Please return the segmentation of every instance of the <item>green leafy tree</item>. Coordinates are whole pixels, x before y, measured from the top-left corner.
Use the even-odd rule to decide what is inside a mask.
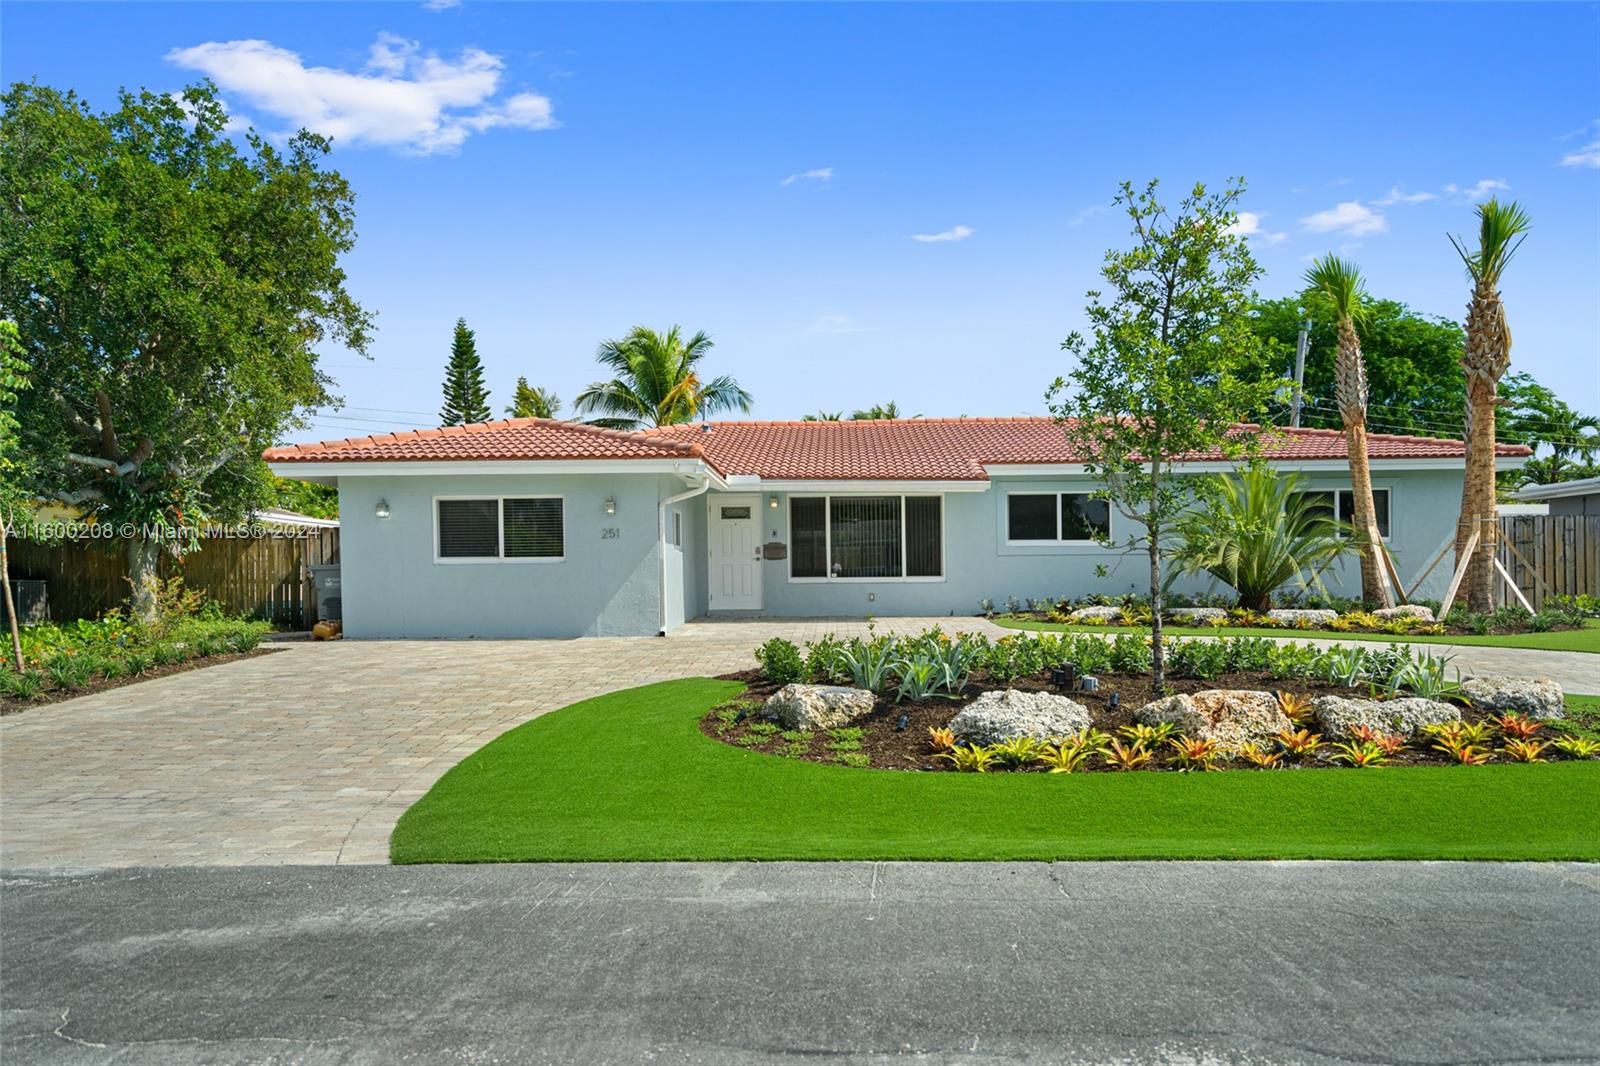
[[[820,410],[814,414],[808,414],[803,416],[802,421],[811,422],[836,422],[842,420],[843,416],[841,411],[830,412]]]
[[[598,426],[626,430],[683,423],[724,411],[749,411],[752,397],[730,376],[723,375],[703,383],[697,368],[714,344],[708,335],[700,331],[685,340],[676,325],[663,334],[639,325],[624,338],[602,342],[595,359],[615,375],[609,380],[592,384],[578,396],[573,407],[578,414],[598,414],[588,422]]]
[[[474,332],[468,327],[465,318],[458,318],[454,328],[451,352],[443,385],[444,404],[440,412],[441,424],[449,426],[486,422],[492,417],[488,404],[489,392],[485,385],[483,368],[476,350]]]
[[[1361,576],[1363,600],[1389,607],[1394,605],[1384,578],[1378,553],[1383,550],[1376,523],[1367,440],[1368,381],[1357,325],[1365,322],[1365,288],[1359,271],[1354,264],[1330,255],[1315,261],[1305,275],[1308,303],[1331,307],[1337,322],[1338,341],[1335,365],[1335,396],[1346,441],[1351,474],[1355,532],[1361,546]]]
[[[1078,363],[1065,380],[1059,377],[1047,392],[1047,402],[1109,502],[1144,530],[1128,539],[1128,549],[1145,548],[1152,605],[1152,677],[1157,692],[1164,689],[1164,656],[1161,619],[1164,557],[1171,552],[1174,521],[1196,499],[1195,477],[1182,475],[1175,466],[1186,455],[1216,452],[1233,458],[1249,454],[1257,444],[1253,435],[1239,432],[1236,424],[1256,421],[1281,382],[1239,375],[1258,361],[1262,339],[1250,328],[1251,289],[1261,272],[1244,239],[1231,232],[1244,182],[1232,181],[1219,193],[1198,184],[1171,211],[1159,200],[1157,181],[1139,190],[1124,182],[1114,202],[1128,214],[1134,239],[1132,249],[1108,251],[1102,272],[1107,288],[1088,293],[1089,339],[1074,331],[1061,345]]]
[[[1530,482],[1546,484],[1592,476],[1594,456],[1600,452],[1600,417],[1581,413],[1524,373],[1510,375],[1502,381],[1499,393],[1502,415],[1498,429],[1500,439],[1547,449],[1548,453],[1532,460],[1520,470],[1501,475],[1502,487],[1508,487]]]
[[[526,377],[518,377],[512,404],[506,408],[506,413],[512,417],[554,419],[562,406],[560,398],[551,390],[531,386]]]
[[[0,321],[0,588],[8,621],[13,665],[20,673],[24,668],[17,615],[9,573],[8,539],[23,497],[23,485],[29,480],[26,460],[19,437],[20,427],[16,412],[19,395],[30,385],[16,325],[10,321]]]
[[[273,477],[275,504],[280,508],[316,518],[335,519],[339,516],[337,487],[292,479]]]
[[[1306,492],[1298,474],[1281,474],[1263,463],[1251,463],[1235,475],[1216,478],[1201,507],[1183,513],[1176,524],[1182,541],[1173,558],[1178,572],[1190,575],[1206,573],[1236,590],[1240,606],[1261,612],[1272,608],[1274,592],[1292,583],[1302,591],[1314,589],[1325,593],[1322,576],[1340,557],[1356,549],[1348,529]]]
[[[371,319],[347,292],[339,259],[354,243],[353,196],[343,177],[323,165],[329,142],[304,130],[279,147],[252,133],[241,147],[223,133],[226,116],[209,83],[185,90],[180,100],[152,92],[122,93],[116,110],[97,115],[77,96],[37,84],[16,84],[4,95],[0,137],[0,313],[15,319],[33,382],[18,403],[25,445],[34,462],[31,488],[133,531],[126,541],[133,613],[151,618],[160,554],[194,545],[193,532],[209,519],[232,521],[271,497],[271,482],[259,452],[331,399],[317,361],[317,347],[332,342],[365,352]]]
[[[1458,568],[1467,565],[1463,587],[1469,609],[1484,614],[1494,609],[1494,560],[1498,530],[1496,507],[1496,425],[1499,383],[1510,365],[1511,334],[1499,292],[1500,278],[1530,228],[1529,216],[1516,204],[1492,199],[1478,206],[1479,230],[1477,247],[1469,250],[1458,238],[1451,239],[1473,282],[1466,323],[1466,338],[1461,361],[1466,374],[1466,467],[1455,548]],[[1478,536],[1475,549],[1467,559],[1467,546],[1475,530]]]

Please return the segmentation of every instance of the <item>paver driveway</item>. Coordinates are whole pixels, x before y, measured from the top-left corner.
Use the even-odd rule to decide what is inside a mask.
[[[665,638],[625,638],[570,641],[373,642],[295,643],[263,656],[165,677],[0,719],[0,865],[8,869],[175,865],[384,862],[390,832],[399,815],[457,761],[515,724],[583,698],[656,680],[729,672],[753,666],[752,648],[774,634],[801,641],[829,633],[864,633],[862,621],[694,623]],[[1456,663],[1467,669],[1553,675],[1572,691],[1600,692],[1600,658],[1579,654],[1461,648]],[[1006,632],[977,619],[881,619],[878,631],[915,631],[937,622],[948,631]]]

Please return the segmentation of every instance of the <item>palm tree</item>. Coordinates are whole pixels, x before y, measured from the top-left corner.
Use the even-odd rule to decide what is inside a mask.
[[[842,412],[838,411],[831,412],[820,409],[817,413],[803,416],[801,421],[812,422],[836,422],[842,420]]]
[[[1376,521],[1367,444],[1368,383],[1356,323],[1364,318],[1366,293],[1358,267],[1331,254],[1315,260],[1305,275],[1309,298],[1322,303],[1333,312],[1338,328],[1335,368],[1336,400],[1347,442],[1352,485],[1354,534],[1361,549],[1360,568],[1363,600],[1393,607],[1393,599],[1383,575],[1379,555],[1383,548]]]
[[[1304,491],[1297,473],[1281,474],[1258,462],[1230,476],[1219,477],[1205,507],[1185,513],[1178,526],[1182,542],[1174,557],[1178,572],[1192,576],[1205,572],[1237,590],[1240,606],[1261,612],[1271,608],[1274,591],[1293,582],[1303,591],[1314,588],[1325,592],[1320,576],[1341,556],[1355,549],[1343,526],[1319,500],[1317,494]]]
[[[901,418],[897,403],[891,400],[885,405],[876,404],[869,408],[855,411],[850,416],[850,420],[888,420]],[[909,417],[916,418],[922,417],[919,415]]]
[[[1510,366],[1511,337],[1499,291],[1500,277],[1530,228],[1529,217],[1518,204],[1491,199],[1476,208],[1480,224],[1478,247],[1470,252],[1459,238],[1450,237],[1474,284],[1466,321],[1466,340],[1461,362],[1467,377],[1465,479],[1455,541],[1457,568],[1468,563],[1463,586],[1468,610],[1485,613],[1493,609],[1493,563],[1498,530],[1496,512],[1496,407],[1499,381]],[[1466,547],[1475,529],[1480,537],[1470,561],[1464,558]]]
[[[515,418],[531,417],[554,420],[563,403],[552,389],[531,386],[526,377],[519,376],[514,392],[512,404],[506,408],[506,413]]]
[[[593,383],[576,398],[573,409],[579,414],[597,413],[601,416],[587,420],[591,425],[627,430],[683,423],[724,410],[749,411],[753,399],[731,376],[723,375],[703,383],[695,369],[714,343],[703,331],[684,341],[676,324],[665,335],[639,325],[622,339],[602,342],[595,359],[616,374],[611,380]]]

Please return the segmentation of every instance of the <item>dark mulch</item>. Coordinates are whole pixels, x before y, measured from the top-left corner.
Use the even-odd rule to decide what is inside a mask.
[[[868,756],[872,769],[949,770],[949,763],[937,757],[929,742],[929,728],[944,728],[964,706],[986,691],[1002,688],[1065,694],[1090,709],[1093,727],[1111,733],[1133,722],[1133,713],[1154,697],[1148,675],[1101,674],[1099,692],[1060,692],[1044,677],[1018,679],[1006,685],[995,683],[979,672],[959,698],[940,698],[918,704],[879,697],[872,712],[851,725],[861,730],[859,748],[847,747]],[[778,733],[766,734],[759,708],[780,687],[766,680],[758,669],[720,676],[748,685],[737,702],[749,715],[734,726],[720,720],[715,710],[700,721],[702,732],[714,739],[758,751],[836,765],[846,751],[835,747],[842,742],[826,733],[816,733],[807,742],[786,740]],[[1168,694],[1224,689],[1240,689],[1291,693],[1312,698],[1327,695],[1371,699],[1371,692],[1307,679],[1278,679],[1262,672],[1224,674],[1211,680],[1167,679]],[[1448,761],[1441,753],[1410,748],[1390,759],[1386,765],[1442,764]],[[1301,766],[1330,766],[1331,744]],[[1096,759],[1085,770],[1107,770]],[[1120,695],[1118,708],[1110,708],[1111,694]],[[1162,761],[1152,769],[1174,768],[1170,762]],[[907,720],[904,730],[896,727],[902,714]],[[1480,716],[1464,710],[1463,717],[1470,720]]]
[[[196,658],[152,668],[136,676],[124,676],[113,679],[97,678],[78,689],[60,689],[46,682],[46,687],[30,701],[0,696],[0,717],[51,704],[118,688],[161,677],[273,653],[282,649],[275,647],[258,647],[249,651],[229,653]]]

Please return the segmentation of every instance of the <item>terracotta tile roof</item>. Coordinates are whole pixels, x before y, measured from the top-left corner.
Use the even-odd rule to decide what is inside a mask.
[[[270,449],[263,456],[273,462],[702,458],[722,475],[751,475],[778,480],[986,480],[985,465],[1074,464],[1082,459],[1068,444],[1061,427],[1050,418],[969,418],[822,422],[731,422],[695,423],[637,432],[622,432],[551,420],[519,419]],[[1346,458],[1344,435],[1335,429],[1270,429],[1264,455],[1271,459],[1338,460]],[[1372,459],[1463,459],[1461,441],[1372,433],[1368,443]],[[1501,444],[1497,454],[1507,457],[1531,455],[1527,447]]]
[[[604,429],[577,423],[535,418],[517,418],[482,423],[402,432],[342,440],[274,447],[262,453],[265,460],[272,462],[474,461],[564,459],[704,458],[702,450],[691,441]]]
[[[723,471],[771,479],[817,480],[985,480],[988,465],[1071,464],[1082,458],[1068,443],[1061,427],[1051,418],[969,418],[824,422],[713,422],[709,432],[697,424],[644,431],[655,439],[695,440]],[[1338,430],[1272,429],[1264,452],[1269,459],[1344,459],[1347,454],[1344,435]],[[1464,447],[1461,441],[1382,434],[1369,435],[1369,454],[1373,459],[1464,458]],[[1501,456],[1529,456],[1529,448],[1503,444],[1498,450]],[[1221,455],[1188,457],[1197,461]]]

